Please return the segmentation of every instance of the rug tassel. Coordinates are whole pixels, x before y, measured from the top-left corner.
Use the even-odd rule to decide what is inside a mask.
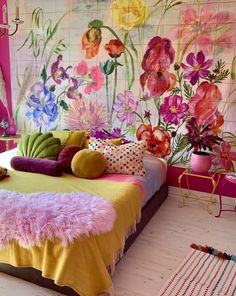
[[[224,260],[231,260],[235,262],[236,262],[236,257],[235,255],[231,255],[224,252],[218,251],[218,250],[213,248],[213,247],[198,245],[194,243],[192,243],[191,246],[193,249],[201,251],[215,256],[220,258]]]

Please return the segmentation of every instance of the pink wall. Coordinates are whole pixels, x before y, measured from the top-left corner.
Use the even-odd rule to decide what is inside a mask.
[[[193,190],[205,192],[211,192],[212,188],[211,181],[196,177],[189,177],[189,181],[190,189]],[[215,192],[216,194],[220,194],[236,198],[236,185],[232,183],[228,182],[223,186],[222,187],[222,183],[224,175],[221,175],[221,177]],[[178,187],[178,178],[184,170],[184,168],[172,166],[169,166],[167,176],[168,182],[170,186]],[[187,187],[185,176],[183,176],[181,184],[183,189],[184,188],[188,188]]]
[[[10,63],[10,59],[9,42],[9,38],[7,37],[4,37],[0,38],[0,65],[2,69],[5,82],[6,86],[6,91],[8,103],[8,109],[10,113],[10,115],[12,115],[12,111],[11,92],[11,82]],[[0,23],[2,23],[2,6],[5,4],[7,4],[7,0],[0,0]]]

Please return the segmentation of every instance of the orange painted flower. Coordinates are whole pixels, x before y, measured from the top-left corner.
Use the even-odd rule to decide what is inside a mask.
[[[125,48],[124,44],[119,40],[117,39],[111,39],[107,45],[106,43],[104,47],[105,49],[112,58],[118,58],[121,54],[122,53],[124,52]]]
[[[170,135],[166,131],[159,127],[156,127],[152,128],[152,125],[148,124],[150,125],[141,124],[137,130],[136,132],[136,136],[138,140],[146,140],[147,144],[147,150],[152,153],[158,156],[163,157],[164,157],[170,154],[171,152],[170,145],[171,147],[171,140]]]
[[[101,45],[102,38],[101,33],[101,29],[99,28],[90,28],[90,29],[86,31],[83,35],[82,40],[82,49],[86,51],[86,53],[85,57],[88,59],[90,59],[94,57],[98,54],[100,43]]]

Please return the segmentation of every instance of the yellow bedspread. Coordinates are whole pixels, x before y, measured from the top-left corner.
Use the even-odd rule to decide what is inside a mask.
[[[110,275],[106,267],[113,267],[117,258],[122,252],[125,237],[135,225],[141,209],[141,192],[138,186],[128,183],[99,180],[93,180],[81,179],[66,174],[61,177],[54,177],[38,174],[14,171],[9,171],[10,178],[5,179],[0,182],[0,188],[24,193],[45,191],[58,192],[87,192],[101,196],[111,201],[117,213],[117,219],[111,232],[100,235],[81,238],[77,240],[66,248],[62,247],[59,241],[52,242],[48,241],[43,242],[40,247],[36,246],[29,249],[25,249],[19,246],[14,240],[6,250],[0,250],[0,262],[9,264],[20,267],[33,267],[42,271],[42,275],[47,278],[53,279],[57,285],[68,286],[72,288],[82,296],[95,296],[104,291],[109,291],[112,287],[112,283]]]

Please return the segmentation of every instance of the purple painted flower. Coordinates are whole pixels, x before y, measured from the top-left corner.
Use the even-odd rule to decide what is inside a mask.
[[[183,78],[188,79],[189,79],[191,84],[194,85],[198,82],[199,78],[205,78],[210,72],[208,69],[212,66],[213,62],[213,60],[211,59],[205,60],[205,56],[203,52],[199,51],[196,56],[195,56],[193,52],[187,55],[186,62],[191,66],[188,66],[182,63],[181,65],[182,69],[186,72],[183,76]]]
[[[81,98],[82,96],[82,95],[78,90],[79,87],[81,83],[78,80],[71,77],[71,82],[72,80],[73,85],[69,87],[66,94],[69,99],[74,99]]]
[[[51,66],[51,75],[53,79],[57,84],[61,84],[62,80],[66,80],[67,78],[69,81],[69,75],[65,72],[70,68],[72,68],[72,66],[68,66],[65,70],[63,67],[59,67],[59,63],[61,62],[63,57],[62,55],[58,55],[56,62],[54,62]]]
[[[124,91],[124,93],[120,93],[117,95],[117,99],[115,104],[114,104],[113,108],[118,114],[117,116],[120,121],[125,122],[126,122],[126,127],[134,123],[135,119],[135,113],[134,113],[137,109],[138,103],[133,94],[132,91]]]
[[[56,98],[54,93],[50,91],[49,90],[47,86],[40,82],[37,82],[30,88],[30,92],[27,98],[27,105],[34,110],[26,112],[26,116],[33,119],[37,125],[37,126],[41,126],[44,124],[49,126],[51,122],[55,121],[58,115],[58,108],[55,102]]]
[[[160,113],[163,117],[164,121],[168,123],[172,123],[176,125],[178,125],[180,119],[182,119],[185,115],[185,114],[189,107],[188,106],[186,103],[182,103],[183,98],[177,95],[172,95],[174,96],[165,97],[164,102],[160,107]]]

